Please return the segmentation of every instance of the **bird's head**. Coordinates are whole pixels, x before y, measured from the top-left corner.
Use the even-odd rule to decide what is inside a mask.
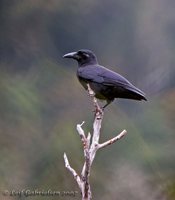
[[[92,51],[84,49],[82,50],[80,50],[76,52],[72,52],[64,55],[63,58],[71,58],[77,60],[77,61],[79,65],[80,66],[88,64],[97,64],[97,59],[95,55]]]

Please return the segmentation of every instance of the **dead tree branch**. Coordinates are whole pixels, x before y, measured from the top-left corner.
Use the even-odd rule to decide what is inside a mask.
[[[91,135],[89,132],[86,137],[86,135],[82,127],[85,122],[83,120],[82,124],[77,124],[77,131],[79,135],[83,145],[84,153],[84,158],[85,160],[81,175],[77,175],[79,174],[70,166],[67,156],[64,152],[64,157],[65,167],[71,172],[79,187],[82,195],[82,200],[91,200],[92,198],[92,194],[89,180],[91,168],[93,162],[96,155],[97,150],[98,150],[114,143],[127,134],[126,130],[124,130],[119,134],[113,138],[105,142],[100,144],[99,142],[101,131],[100,133],[103,118],[104,112],[99,105],[96,98],[95,99],[95,94],[88,84],[87,85],[88,89],[88,93],[91,98],[95,108],[95,115],[93,124],[93,128],[92,141],[91,139]]]

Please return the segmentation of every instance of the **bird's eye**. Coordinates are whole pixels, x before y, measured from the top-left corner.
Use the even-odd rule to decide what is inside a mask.
[[[85,53],[83,53],[83,57],[88,58],[89,58],[89,54]]]
[[[89,54],[85,53],[87,52],[78,51],[78,55],[82,58],[85,59],[89,58]]]
[[[87,57],[90,57],[89,54],[86,54]]]

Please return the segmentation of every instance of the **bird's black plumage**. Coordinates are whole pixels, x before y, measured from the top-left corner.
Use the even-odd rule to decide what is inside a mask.
[[[144,93],[133,85],[125,78],[119,74],[102,66],[98,64],[97,59],[95,55],[92,51],[88,50],[79,50],[78,52],[74,52],[66,54],[62,57],[67,58],[72,58],[78,61],[78,65],[77,76],[80,82],[86,90],[87,88],[87,84],[88,82],[91,88],[95,93],[95,96],[100,99],[108,101],[105,107],[116,98],[121,98],[137,100],[146,100],[145,95]]]

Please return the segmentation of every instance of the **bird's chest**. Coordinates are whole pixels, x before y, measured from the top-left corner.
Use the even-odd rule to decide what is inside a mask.
[[[82,78],[77,75],[77,77],[82,86],[87,90],[88,89],[87,84],[90,82]]]
[[[82,86],[87,90],[88,89],[87,84],[89,84],[91,88],[95,93],[95,95],[98,99],[102,99],[103,100],[107,98],[103,95],[102,88],[101,89],[102,85],[91,81],[90,80],[86,80],[79,77],[78,78],[78,79]]]

